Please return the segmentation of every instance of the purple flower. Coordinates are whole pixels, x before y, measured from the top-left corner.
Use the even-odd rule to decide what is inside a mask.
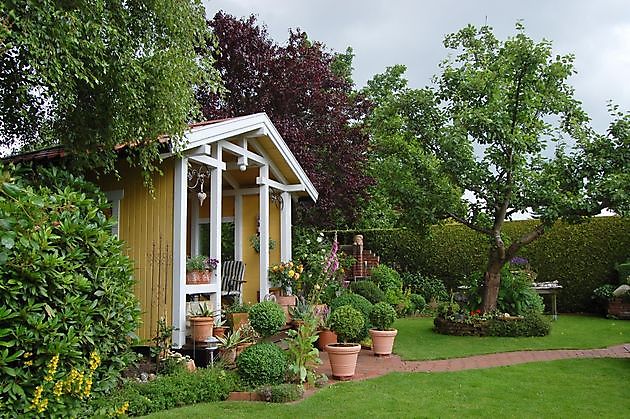
[[[517,265],[524,265],[528,264],[528,259],[521,257],[517,257],[519,256],[515,257],[510,260],[510,264]]]

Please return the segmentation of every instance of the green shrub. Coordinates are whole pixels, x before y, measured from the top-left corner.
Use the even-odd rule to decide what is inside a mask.
[[[0,387],[2,391],[2,410],[8,417],[22,417],[29,409],[37,386],[42,385],[40,413],[49,416],[73,416],[84,402],[75,394],[64,393],[60,398],[52,396],[53,385],[68,377],[73,368],[92,376],[91,394],[98,396],[115,386],[120,373],[134,357],[130,349],[131,337],[138,327],[139,317],[138,303],[133,293],[134,278],[131,262],[125,254],[123,243],[111,235],[112,222],[105,216],[106,200],[93,184],[58,169],[38,168],[36,175],[27,168],[10,169],[0,173],[0,295],[0,333],[2,337],[0,357]],[[99,353],[101,365],[90,374],[88,365],[91,352]],[[43,399],[48,399],[48,405],[44,408]],[[51,380],[43,380],[47,374]]]
[[[358,337],[358,342],[364,339],[369,335],[368,331],[370,327],[369,316],[373,305],[364,297],[357,294],[350,293],[346,293],[334,299],[330,305],[331,313],[338,308],[345,305],[349,305],[358,310],[363,314],[364,324],[363,330]]]
[[[373,282],[369,280],[364,280],[351,283],[350,288],[353,293],[360,295],[366,298],[370,303],[375,304],[384,300],[385,296],[384,292]]]
[[[364,315],[358,310],[349,305],[345,305],[335,309],[330,315],[329,320],[330,329],[334,331],[338,336],[339,340],[343,342],[359,342],[361,339],[364,332]]]
[[[411,302],[411,292],[408,290],[404,291],[400,288],[391,288],[386,291],[385,296],[385,301],[392,306],[400,317],[408,315],[412,313],[414,308]]]
[[[173,375],[159,376],[154,380],[147,383],[128,382],[123,386],[105,397],[94,400],[82,416],[89,417],[96,415],[107,416],[127,402],[129,407],[127,412],[129,416],[141,416],[181,406],[203,402],[214,402],[227,399],[230,392],[236,390],[238,386],[238,379],[235,373],[216,368],[210,369],[201,368],[193,372],[183,371]]]
[[[389,330],[396,319],[396,312],[387,302],[381,302],[374,305],[370,314],[370,319],[373,326],[375,328],[378,330]]]
[[[401,276],[403,280],[404,287],[411,290],[412,293],[421,295],[424,299],[425,303],[433,300],[437,302],[446,301],[449,297],[448,293],[443,281],[436,278],[424,276],[419,273],[403,273]]]
[[[624,284],[622,283],[630,284],[630,261],[625,262],[617,264],[615,267],[619,275],[619,283]]]
[[[398,289],[402,288],[403,283],[400,274],[395,270],[391,268],[384,264],[380,264],[372,269],[370,274],[370,278],[381,290],[385,292],[390,289]]]
[[[264,337],[270,336],[278,332],[282,326],[286,325],[286,316],[281,306],[273,301],[263,301],[253,305],[249,311],[249,321],[254,330]]]
[[[546,336],[550,333],[551,327],[551,321],[544,316],[538,313],[526,313],[523,319],[516,320],[512,319],[493,318],[488,321],[488,333],[490,336],[513,337],[535,337]]]
[[[268,343],[259,343],[245,349],[239,356],[236,361],[239,375],[244,382],[250,385],[255,386],[267,384],[279,384],[284,380],[288,366],[288,361],[287,356],[284,351],[274,344]]]
[[[413,294],[413,292],[410,296],[410,300],[413,307],[414,312],[420,313],[424,310],[426,306],[426,302],[424,297],[422,295],[418,294]]]
[[[275,403],[285,403],[295,401],[301,399],[304,394],[304,386],[297,384],[277,384],[279,385],[268,386],[264,386],[258,389],[257,392],[265,401]]]

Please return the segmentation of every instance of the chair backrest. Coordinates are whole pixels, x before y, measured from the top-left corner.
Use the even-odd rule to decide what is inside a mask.
[[[245,264],[241,261],[222,261],[222,285],[221,287],[223,292],[236,292],[240,293],[244,277]]]

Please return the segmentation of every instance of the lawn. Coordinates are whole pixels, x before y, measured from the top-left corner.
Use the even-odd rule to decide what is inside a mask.
[[[537,418],[541,417],[602,418],[619,418],[630,410],[630,399],[627,392],[630,379],[630,359],[580,359],[518,365],[498,368],[444,373],[392,373],[379,378],[360,382],[347,382],[328,387],[299,403],[287,405],[247,402],[226,402],[202,404],[157,413],[150,418],[184,418],[188,419],[213,417],[242,418],[272,417],[279,418],[314,417],[439,417],[502,417]]]
[[[432,332],[433,318],[406,318],[397,320],[395,327],[399,329],[394,351],[405,360],[418,360],[441,359],[491,353],[524,350],[602,348],[617,344],[630,343],[630,321],[624,321],[612,320],[598,317],[571,315],[560,315],[558,320],[552,323],[551,335],[545,337],[517,338],[485,337],[464,337],[441,335]]]

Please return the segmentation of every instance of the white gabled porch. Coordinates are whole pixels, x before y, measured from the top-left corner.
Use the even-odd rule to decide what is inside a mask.
[[[179,155],[171,153],[162,157],[175,159],[173,222],[173,327],[173,347],[181,347],[186,341],[186,297],[197,293],[209,295],[213,309],[221,308],[221,263],[217,266],[210,284],[186,285],[186,257],[207,252],[208,256],[222,261],[222,223],[227,220],[234,222],[233,256],[236,261],[250,260],[247,269],[251,277],[257,277],[257,287],[260,297],[269,294],[269,286],[267,274],[270,263],[270,216],[273,211],[273,220],[279,219],[279,258],[283,261],[291,259],[291,219],[292,201],[299,195],[307,195],[316,201],[317,192],[299,164],[265,114],[257,114],[206,124],[198,124],[185,134],[186,145]],[[260,245],[255,267],[245,236],[256,227]],[[224,199],[233,202],[232,216],[223,215]],[[258,196],[258,208],[252,208],[250,196]],[[199,227],[201,221],[207,222],[207,238]],[[199,198],[207,199],[207,205],[200,205]],[[207,247],[203,250],[200,243],[207,243]],[[258,227],[253,225],[258,220]]]

